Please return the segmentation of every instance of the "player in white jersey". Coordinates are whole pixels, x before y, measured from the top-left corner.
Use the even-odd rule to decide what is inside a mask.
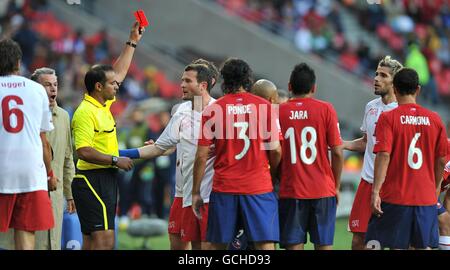
[[[362,137],[352,141],[344,141],[344,149],[352,151],[365,152],[364,157],[363,168],[361,174],[361,180],[353,204],[349,220],[349,230],[353,233],[352,246],[352,250],[359,250],[364,249],[364,239],[371,213],[371,206],[370,208],[372,186],[374,177],[374,166],[375,156],[373,152],[375,141],[374,133],[376,124],[381,113],[388,110],[395,108],[397,104],[393,88],[393,78],[395,73],[403,67],[398,61],[393,59],[389,56],[387,56],[379,62],[375,75],[374,82],[374,93],[380,97],[369,102],[366,106],[361,129],[363,133]]]
[[[205,248],[206,231],[207,217],[199,223],[195,217],[191,209],[192,172],[193,170],[194,154],[197,146],[196,139],[201,118],[201,110],[215,100],[209,96],[209,92],[216,80],[218,74],[215,67],[210,63],[204,60],[198,60],[192,64],[187,66],[183,74],[181,87],[183,91],[183,99],[189,101],[181,104],[176,110],[168,125],[155,143],[155,144],[139,148],[140,158],[153,158],[167,153],[176,146],[177,148],[177,169],[180,168],[181,181],[176,180],[176,193],[174,202],[171,208],[171,213],[169,219],[169,236],[171,240],[171,249],[188,249],[187,243],[191,242],[193,249],[198,249]],[[207,202],[208,201],[212,185],[212,181],[206,181],[202,188],[202,194]],[[195,96],[200,97],[198,109],[193,106],[197,103],[193,102]],[[210,161],[210,168],[212,170],[213,161]],[[212,171],[209,176],[212,180]],[[179,198],[182,198],[181,203]]]
[[[57,180],[50,169],[51,153],[50,146],[46,138],[45,132],[52,131],[53,127],[47,94],[42,85],[18,75],[20,70],[21,50],[17,43],[8,39],[0,40],[0,143],[0,233],[6,232],[10,228],[14,228],[15,249],[34,249],[35,239],[34,232],[38,230],[48,230],[54,226],[54,222],[51,204],[48,194],[48,180],[55,185]]]

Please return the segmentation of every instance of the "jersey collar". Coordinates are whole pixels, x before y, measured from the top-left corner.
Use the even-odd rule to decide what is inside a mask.
[[[105,106],[103,105],[94,98],[91,96],[87,94],[84,95],[84,100],[90,103],[99,108],[102,108],[106,106],[105,104]]]

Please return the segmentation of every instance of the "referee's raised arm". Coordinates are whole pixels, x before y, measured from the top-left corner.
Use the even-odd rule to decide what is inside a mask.
[[[113,65],[114,70],[116,74],[116,80],[121,83],[125,78],[127,74],[130,65],[136,48],[138,43],[142,37],[142,34],[145,30],[145,28],[139,26],[139,22],[135,22],[132,27],[130,33],[128,41],[125,44],[123,49],[121,53]]]
[[[76,166],[77,172],[72,183],[72,191],[78,214],[83,235],[83,249],[113,249],[115,240],[114,229],[115,211],[117,207],[118,169],[129,170],[133,168],[133,161],[128,157],[120,157],[119,152],[115,121],[110,109],[120,85],[127,73],[137,44],[141,38],[143,29],[139,30],[139,25],[136,21],[133,26],[128,40],[119,57],[115,62],[113,66],[100,64],[92,66],[87,72],[84,79],[86,92],[83,100],[74,113],[72,121],[72,129],[75,148],[79,159]]]

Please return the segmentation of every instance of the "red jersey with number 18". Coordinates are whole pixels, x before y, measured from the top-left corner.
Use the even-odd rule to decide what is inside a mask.
[[[390,153],[390,162],[387,171],[386,177],[380,192],[380,197],[383,202],[401,205],[422,206],[433,205],[437,202],[434,167],[434,164],[437,157],[445,157],[447,153],[447,140],[444,126],[439,116],[435,113],[416,104],[404,104],[395,109],[381,114],[375,130],[376,141],[373,153],[384,152]]]
[[[296,98],[288,101],[280,106],[280,123],[284,139],[282,143],[282,154],[280,187],[279,198],[316,199],[326,197],[331,197],[336,195],[335,181],[328,156],[328,147],[334,147],[342,144],[338,124],[338,118],[333,106],[329,103],[312,98]]]
[[[266,143],[280,140],[280,133],[276,115],[272,115],[271,103],[250,93],[237,93],[235,94],[227,94],[204,109],[202,117],[202,123],[198,145],[203,146],[215,145],[215,151],[216,159],[214,165],[213,185],[212,190],[216,192],[239,194],[259,194],[271,192],[273,189],[265,146]]]

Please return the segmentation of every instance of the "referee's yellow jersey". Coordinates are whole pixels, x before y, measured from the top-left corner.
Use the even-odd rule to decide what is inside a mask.
[[[83,147],[91,147],[104,154],[118,156],[118,143],[116,133],[116,125],[113,117],[110,111],[110,108],[114,100],[108,101],[103,105],[86,93],[84,98],[74,113],[72,121],[72,130],[75,148],[77,150]],[[111,168],[111,165],[101,165],[90,163],[78,158],[77,167],[80,170],[87,170],[103,168]]]

